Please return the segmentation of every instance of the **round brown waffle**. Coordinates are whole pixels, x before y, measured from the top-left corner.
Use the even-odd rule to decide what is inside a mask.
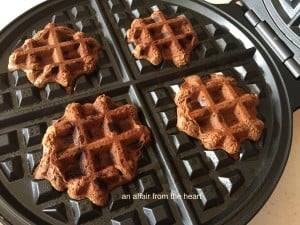
[[[256,107],[258,104],[258,95],[247,93],[242,89],[237,86],[237,81],[233,78],[218,74],[213,74],[207,79],[201,79],[201,77],[194,75],[187,77],[175,97],[175,102],[177,106],[177,125],[178,129],[193,137],[197,138],[201,140],[205,148],[210,149],[222,149],[235,157],[239,150],[241,142],[247,139],[257,141],[260,137],[265,124],[256,117]]]
[[[197,35],[187,17],[181,16],[174,18],[166,18],[162,11],[156,11],[151,14],[151,16],[143,19],[136,19],[132,21],[131,28],[127,32],[127,36],[128,42],[133,42],[136,46],[133,54],[138,59],[145,59],[149,61],[154,65],[158,65],[164,60],[172,60],[176,67],[180,67],[189,63],[190,54],[193,49],[198,43]]]
[[[32,38],[25,40],[24,44],[19,48],[15,49],[9,58],[8,68],[10,72],[17,70],[23,70],[26,74],[30,82],[35,86],[42,89],[48,82],[56,82],[64,87],[68,93],[72,93],[74,83],[78,76],[91,73],[97,68],[100,46],[97,41],[81,32],[77,32],[69,28],[50,23],[45,26],[44,29],[36,33]]]
[[[42,142],[43,146],[43,156],[39,165],[35,170],[34,175],[35,179],[46,179],[50,181],[53,187],[57,190],[62,191],[66,189],[70,197],[74,199],[82,199],[86,197],[90,199],[94,204],[102,206],[108,203],[110,190],[118,186],[127,183],[133,179],[137,173],[137,166],[138,160],[141,154],[141,149],[150,143],[150,133],[149,129],[138,122],[137,110],[134,105],[128,104],[119,106],[113,103],[109,97],[102,95],[97,98],[93,104],[89,103],[82,105],[78,103],[72,103],[67,106],[64,115],[48,128]]]

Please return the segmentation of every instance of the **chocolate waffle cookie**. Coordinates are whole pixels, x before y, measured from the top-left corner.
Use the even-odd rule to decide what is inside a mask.
[[[175,97],[175,102],[177,106],[177,125],[178,129],[193,137],[197,138],[201,140],[205,148],[210,149],[222,149],[233,156],[237,154],[239,150],[241,142],[247,139],[257,141],[260,137],[265,124],[256,117],[256,107],[258,104],[258,95],[247,93],[242,89],[237,86],[237,81],[233,78],[218,74],[212,74],[207,80],[196,75],[186,77],[184,83],[181,85],[180,90]]]
[[[138,59],[145,59],[149,61],[154,65],[158,65],[164,60],[172,60],[176,67],[180,67],[189,63],[190,58],[190,54],[193,49],[198,43],[197,35],[187,17],[181,16],[174,18],[166,18],[162,11],[154,11],[150,17],[142,19],[139,18],[132,21],[131,27],[127,32],[127,38],[128,42],[133,42],[136,46],[133,55]]]
[[[32,38],[25,40],[24,44],[19,48],[15,49],[9,58],[8,70],[11,72],[17,70],[23,70],[26,74],[30,82],[35,86],[42,89],[48,82],[56,82],[65,88],[68,93],[72,93],[75,81],[80,75],[92,73],[97,68],[100,46],[97,41],[81,32],[77,32],[69,28],[50,23],[45,26],[44,29],[36,33]]]
[[[140,150],[150,143],[150,132],[148,128],[140,124],[138,120],[137,110],[135,106],[130,104],[122,105],[116,105],[109,97],[102,95],[97,98],[93,104],[89,103],[82,105],[78,103],[72,103],[67,106],[64,115],[48,128],[43,138],[43,156],[40,163],[34,171],[34,177],[37,179],[45,179],[49,180],[54,188],[59,191],[66,190],[70,197],[74,199],[82,199],[86,197],[90,199],[94,204],[102,206],[107,204],[109,199],[109,194],[112,189],[118,186],[129,182],[136,176],[138,160],[141,154]]]

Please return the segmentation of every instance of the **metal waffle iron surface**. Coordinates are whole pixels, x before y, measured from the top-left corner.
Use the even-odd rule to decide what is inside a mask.
[[[0,35],[0,138],[0,213],[4,218],[4,224],[143,224],[178,224],[245,224],[253,217],[270,195],[279,179],[288,157],[292,134],[292,113],[300,104],[294,96],[298,83],[270,50],[245,18],[241,9],[235,5],[215,7],[199,1],[156,1],[112,0],[68,1],[56,0],[44,3],[27,12],[4,29]],[[149,126],[152,132],[152,145],[144,150],[139,163],[138,176],[132,183],[113,189],[108,207],[97,207],[86,199],[78,201],[69,198],[66,192],[56,192],[47,180],[35,180],[32,175],[42,155],[41,141],[47,127],[63,114],[65,106],[71,102],[85,103],[94,101],[101,93],[111,96],[115,102],[135,104],[138,108],[141,121]],[[237,79],[240,86],[250,92],[259,94],[258,116],[265,122],[265,129],[261,138],[258,142],[245,141],[242,145],[239,160],[234,160],[221,150],[211,151],[205,150],[200,141],[193,139],[176,129],[176,109],[174,97],[184,77],[193,74],[204,76],[214,72],[222,72]],[[49,84],[43,89],[37,89],[29,83],[24,73],[19,71],[11,73],[7,71],[8,57],[12,51],[49,22],[70,27],[76,30],[82,31],[97,39],[101,45],[100,60],[100,68],[91,75],[81,77],[76,81],[74,93],[69,96],[58,84]],[[184,15],[190,20],[198,35],[200,43],[192,53],[190,63],[186,66],[177,69],[171,62],[164,62],[156,67],[143,60],[137,60],[132,57],[134,46],[126,42],[126,32],[134,18],[148,16],[158,9],[171,16]]]

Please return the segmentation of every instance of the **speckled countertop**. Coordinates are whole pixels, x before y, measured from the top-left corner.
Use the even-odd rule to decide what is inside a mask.
[[[290,156],[284,172],[275,190],[260,212],[251,220],[250,225],[264,225],[268,224],[277,225],[294,225],[299,224],[300,218],[300,180],[297,176],[300,170],[300,153],[299,149],[300,145],[300,109],[294,113],[293,118],[294,122],[292,146]],[[0,12],[0,30],[16,17],[40,2],[44,2],[41,0],[9,0],[1,3]],[[223,1],[228,2],[228,0],[208,0],[211,2],[219,2]]]

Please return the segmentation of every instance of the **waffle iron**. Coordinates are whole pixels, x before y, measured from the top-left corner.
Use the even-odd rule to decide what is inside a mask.
[[[72,1],[54,0],[41,4],[25,13],[2,30],[0,34],[0,157],[0,214],[4,224],[78,224],[147,225],[162,224],[166,225],[231,224],[246,224],[259,210],[273,191],[282,173],[288,158],[292,136],[292,114],[300,105],[300,101],[296,94],[300,87],[299,78],[300,73],[299,64],[300,55],[299,46],[299,2],[290,0],[265,0],[257,1],[245,0],[242,6],[235,4],[213,6],[202,1],[190,0],[185,1],[121,0],[84,0]],[[42,155],[41,140],[47,127],[63,114],[66,105],[71,102],[85,103],[94,101],[96,97],[104,93],[112,97],[114,101],[122,103],[133,103],[138,107],[140,120],[152,129],[152,145],[144,150],[139,165],[138,176],[134,181],[113,190],[107,207],[97,207],[87,200],[77,201],[69,198],[65,192],[56,192],[47,180],[34,180],[32,174]],[[242,144],[239,160],[234,160],[221,150],[209,151],[205,150],[200,141],[191,138],[176,129],[176,109],[173,98],[185,76],[193,74],[204,76],[214,72],[222,72],[237,79],[240,86],[252,93],[259,94],[258,116],[265,122],[265,128],[261,139],[257,142],[246,141]],[[76,82],[74,94],[68,96],[58,84],[50,84],[40,90],[31,85],[23,72],[8,73],[7,69],[8,57],[13,50],[21,45],[25,39],[30,37],[45,26],[49,21],[82,31],[96,38],[101,45],[99,70],[90,75],[80,77]],[[153,66],[144,60],[135,60],[132,56],[133,45],[126,43],[126,31],[134,18],[149,16],[154,10],[161,10],[168,15],[184,15],[189,18],[199,36],[200,43],[191,56],[191,64],[177,69],[172,63],[164,62],[158,66]]]

